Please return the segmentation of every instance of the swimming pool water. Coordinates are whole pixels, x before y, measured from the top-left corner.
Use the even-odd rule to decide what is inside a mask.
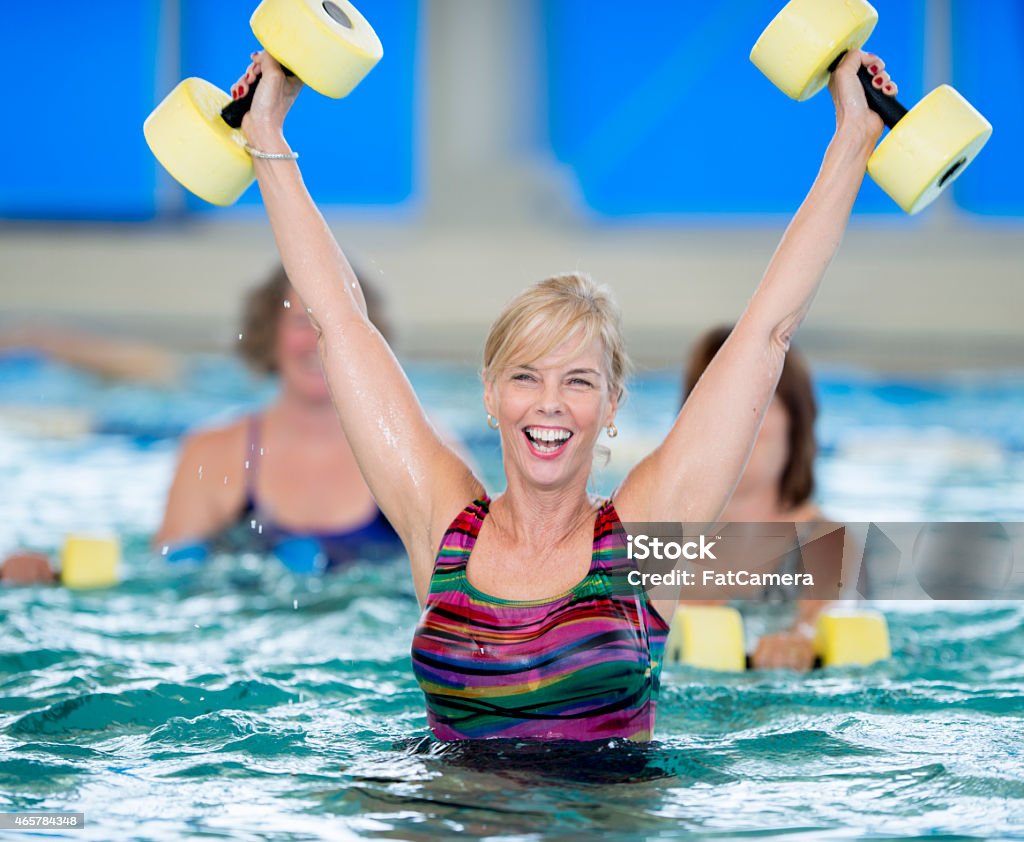
[[[192,423],[258,403],[267,393],[225,362],[206,360],[197,379],[178,393],[109,386],[39,362],[0,364],[0,405],[27,404],[36,413],[74,404],[100,432],[55,438],[0,413],[0,550],[26,543],[55,547],[66,531],[111,528],[124,537],[127,582],[112,590],[74,593],[55,588],[0,589],[0,811],[84,810],[88,828],[63,834],[72,839],[447,839],[459,832],[495,839],[785,838],[1024,838],[1024,605],[1012,603],[909,603],[888,605],[894,659],[867,669],[832,669],[801,678],[788,674],[725,675],[669,667],[664,676],[655,746],[442,749],[428,741],[421,694],[412,676],[408,645],[418,612],[405,562],[358,566],[322,580],[297,577],[254,555],[221,556],[202,569],[170,568],[146,547],[173,465],[177,432]],[[821,378],[821,496],[830,515],[850,519],[1021,519],[1024,379],[1015,376],[902,383],[842,371]],[[485,425],[471,368],[414,368],[413,381],[436,416],[465,438],[493,486],[501,474],[494,438]],[[677,388],[674,373],[652,373],[636,382],[608,465],[595,483],[606,491],[670,422]],[[755,627],[779,621],[768,607],[750,620]]]

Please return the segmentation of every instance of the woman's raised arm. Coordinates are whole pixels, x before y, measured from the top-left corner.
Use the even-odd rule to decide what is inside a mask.
[[[705,371],[680,412],[664,442],[628,475],[615,499],[624,520],[709,522],[719,517],[744,468],[762,420],[776,387],[791,337],[803,319],[828,266],[837,251],[865,173],[866,163],[883,128],[882,120],[869,109],[856,72],[862,63],[881,79],[880,88],[890,81],[878,57],[851,49],[832,76],[830,87],[836,109],[837,128],[812,188],[787,229],[753,297],[729,337]],[[894,96],[894,85],[884,91]]]
[[[361,471],[378,504],[401,536],[413,560],[413,572],[419,588],[429,578],[433,555],[443,529],[458,510],[483,490],[470,470],[435,433],[390,347],[366,316],[365,302],[356,276],[305,187],[295,160],[253,157],[254,168],[285,270],[318,329],[321,354],[333,400]],[[284,76],[276,60],[259,52],[245,77],[234,88],[241,96],[256,76],[263,75],[242,127],[251,148],[263,153],[290,154],[283,132],[283,120],[301,84]]]

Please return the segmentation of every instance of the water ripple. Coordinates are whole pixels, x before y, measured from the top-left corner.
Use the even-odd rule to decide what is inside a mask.
[[[81,732],[114,730],[119,733],[138,728],[150,728],[165,723],[173,717],[197,716],[242,703],[248,710],[296,701],[297,697],[271,684],[254,680],[235,682],[220,690],[177,684],[158,684],[153,688],[128,690],[121,693],[95,692],[51,704],[42,710],[25,715],[7,727],[10,736],[27,737],[42,735],[72,739],[81,738]]]

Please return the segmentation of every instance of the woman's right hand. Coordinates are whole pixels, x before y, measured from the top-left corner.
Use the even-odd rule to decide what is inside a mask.
[[[56,575],[50,565],[48,557],[40,553],[30,552],[20,552],[7,557],[0,565],[0,582],[9,585],[25,585],[39,583],[52,584],[56,579]]]
[[[862,65],[872,76],[872,86],[886,96],[894,97],[899,90],[885,70],[885,63],[876,55],[857,49],[851,49],[832,73],[828,86],[833,99],[836,115],[837,133],[852,132],[864,138],[872,148],[877,142],[884,128],[883,120],[869,106],[862,86],[857,74]]]
[[[751,664],[754,669],[789,669],[799,672],[806,672],[813,668],[815,656],[813,640],[798,631],[791,630],[777,633],[764,635],[759,641],[755,651],[751,657]]]
[[[285,76],[280,64],[265,51],[252,53],[252,62],[245,73],[232,88],[232,97],[238,99],[245,96],[256,79],[262,77],[254,95],[251,107],[243,118],[242,129],[250,145],[262,151],[271,152],[285,151],[279,148],[284,143],[283,124],[286,116],[302,87],[302,82],[295,76]]]

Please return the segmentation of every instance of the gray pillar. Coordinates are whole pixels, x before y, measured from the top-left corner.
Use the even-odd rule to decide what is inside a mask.
[[[551,164],[546,142],[544,52],[541,12],[538,0],[424,0],[424,55],[425,93],[420,124],[425,130],[425,179],[427,216],[431,221],[466,224],[506,223],[546,214],[564,204],[564,192],[556,169]]]

